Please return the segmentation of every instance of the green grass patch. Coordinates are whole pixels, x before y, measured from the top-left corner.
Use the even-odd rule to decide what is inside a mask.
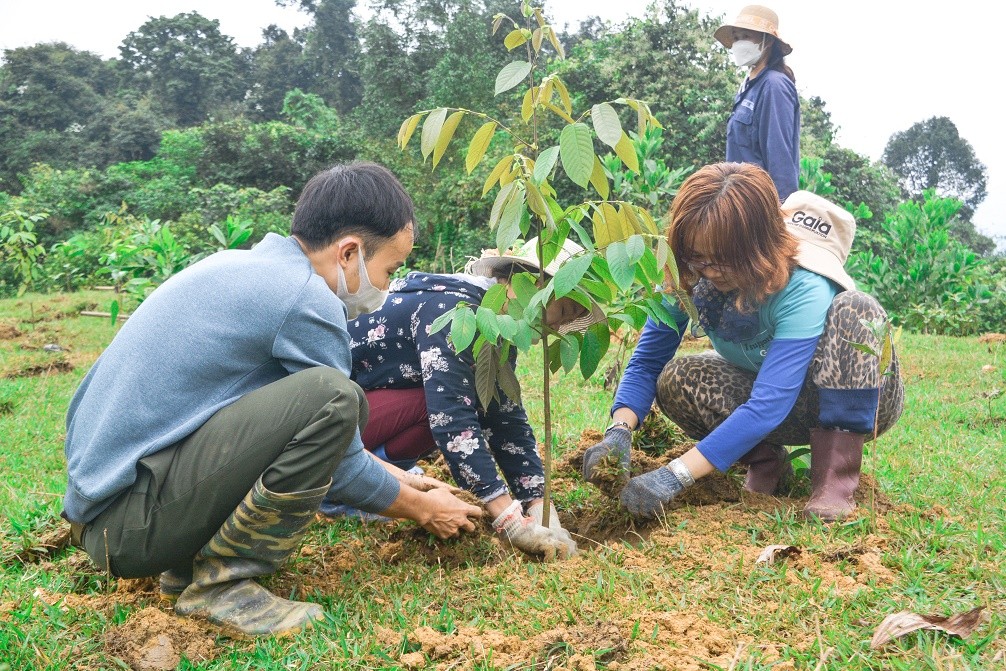
[[[899,424],[869,447],[863,464],[868,483],[876,481],[876,506],[847,523],[827,526],[802,521],[803,498],[750,497],[677,507],[659,524],[629,529],[596,545],[582,538],[580,555],[567,563],[541,564],[516,555],[485,534],[441,543],[407,523],[380,525],[343,521],[313,526],[302,553],[264,584],[284,596],[318,601],[328,616],[316,629],[289,639],[234,641],[204,629],[183,630],[150,581],[115,580],[96,573],[82,552],[66,547],[58,514],[65,485],[64,426],[66,409],[75,387],[118,328],[107,319],[78,316],[82,309],[104,310],[111,296],[104,291],[0,301],[0,612],[0,669],[128,669],[123,637],[146,619],[170,633],[180,669],[424,668],[497,670],[510,669],[985,669],[1003,665],[1006,544],[1006,398],[990,399],[986,393],[1002,383],[1003,354],[976,339],[904,334],[899,344],[907,404]],[[585,430],[603,430],[613,392],[599,383],[610,357],[593,380],[561,374],[552,380],[554,430],[553,455],[561,469]],[[869,641],[883,617],[901,610],[948,615],[985,606],[983,624],[965,640],[936,631],[918,631],[874,651]],[[583,514],[607,503],[569,469],[558,474],[557,500],[564,513]],[[541,439],[542,396],[536,373],[540,358],[526,357],[518,368],[529,418]],[[772,565],[754,563],[761,549],[772,544],[795,545],[801,553]]]

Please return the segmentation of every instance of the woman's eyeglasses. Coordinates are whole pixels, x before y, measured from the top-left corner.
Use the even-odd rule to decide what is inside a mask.
[[[705,270],[710,269],[718,273],[724,273],[732,271],[732,267],[726,264],[703,261],[695,259],[683,259],[686,266],[693,272],[700,274]]]

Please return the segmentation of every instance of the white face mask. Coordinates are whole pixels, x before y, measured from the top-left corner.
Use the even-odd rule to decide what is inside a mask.
[[[382,307],[388,296],[388,290],[379,290],[371,283],[361,248],[358,253],[359,265],[360,286],[355,293],[349,293],[345,277],[341,265],[337,265],[337,276],[339,285],[336,294],[345,304],[347,308],[349,321],[355,319],[361,314],[373,312]]]
[[[733,45],[729,51],[735,64],[739,67],[748,67],[752,66],[758,62],[762,55],[763,50],[761,45],[748,40],[738,40],[733,43]]]

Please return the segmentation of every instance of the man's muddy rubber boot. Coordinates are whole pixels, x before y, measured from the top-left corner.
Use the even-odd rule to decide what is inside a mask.
[[[178,569],[170,569],[161,573],[159,577],[159,587],[161,600],[173,604],[184,591],[192,583],[192,575],[191,570],[185,571]]]
[[[277,571],[299,546],[322,500],[329,489],[329,485],[302,492],[288,493],[270,493],[259,479],[234,512],[193,560],[193,581],[175,603],[175,612],[181,615],[204,618],[223,629],[226,633],[239,637],[266,635],[281,636],[298,632],[323,616],[323,608],[317,604],[292,601],[277,597],[252,579]]]

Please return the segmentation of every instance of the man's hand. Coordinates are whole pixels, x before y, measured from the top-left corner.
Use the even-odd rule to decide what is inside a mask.
[[[479,507],[468,504],[455,497],[447,488],[434,488],[423,493],[422,518],[417,520],[422,527],[442,539],[453,537],[461,531],[474,531],[476,522],[482,517],[482,511]]]
[[[582,474],[585,481],[598,485],[602,483],[601,470],[613,471],[618,474],[617,481],[620,487],[629,481],[630,473],[630,455],[632,438],[630,430],[622,427],[611,427],[605,433],[601,442],[587,449],[584,454],[582,466]]]
[[[443,489],[453,494],[457,494],[464,491],[460,488],[435,478],[414,473],[405,472],[405,477],[400,480],[402,483],[419,491],[426,492],[436,489]]]
[[[549,524],[547,528],[567,546],[567,556],[574,556],[578,550],[576,542],[573,540],[568,531],[561,526],[556,509],[550,501],[550,507]],[[543,511],[544,506],[542,501],[536,501],[529,506],[527,512],[529,517],[535,521],[538,525],[542,525]]]

